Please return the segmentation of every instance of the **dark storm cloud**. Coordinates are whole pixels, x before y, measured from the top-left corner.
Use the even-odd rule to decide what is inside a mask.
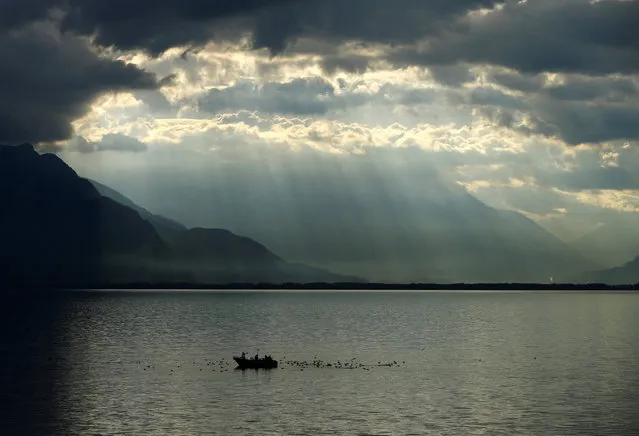
[[[481,17],[467,17],[459,21],[439,37],[430,41],[427,50],[418,50],[414,47],[408,47],[395,53],[390,58],[399,64],[450,64],[462,61],[473,63],[500,65],[533,74],[545,71],[558,72],[578,72],[596,75],[615,72],[632,73],[639,71],[639,2],[610,0],[593,3],[582,0],[537,0],[524,3],[509,3],[502,9]]]
[[[450,20],[459,15],[465,15],[471,8],[490,7],[503,2],[494,0],[394,0],[309,0],[292,3],[286,10],[270,10],[258,18],[254,32],[255,47],[266,47],[277,53],[282,50],[297,37],[328,39],[338,42],[349,41],[358,41],[374,43],[411,43],[426,35],[432,35],[446,28]]]
[[[171,1],[151,3],[139,1],[32,0],[28,1],[0,0],[0,101],[0,142],[7,143],[35,142],[42,143],[68,139],[73,133],[71,122],[84,115],[95,98],[103,93],[122,91],[154,90],[167,83],[132,65],[99,56],[86,39],[76,36],[80,34],[95,36],[98,43],[126,48],[139,44],[152,50],[156,47],[169,48],[177,42],[190,42],[191,28],[212,16],[219,17],[229,16],[265,4],[259,0],[231,1]],[[147,103],[167,114],[173,109],[158,95],[146,93]],[[62,28],[73,32],[60,31],[57,19],[62,20]],[[172,38],[181,33],[186,35],[186,40]]]
[[[273,8],[302,0],[164,0],[152,2],[144,0],[112,0],[108,1],[82,0],[48,0],[48,3],[54,3],[66,13],[61,28],[85,35],[95,36],[95,41],[98,45],[115,47],[126,50],[135,49],[144,49],[156,56],[172,47],[185,45],[198,46],[215,39],[236,39],[257,26],[255,16],[264,8]]]
[[[390,43],[410,43],[423,36],[445,28],[450,18],[461,15],[474,8],[491,7],[502,2],[494,0],[303,0],[160,0],[153,2],[142,0],[114,0],[110,1],[80,0],[38,0],[36,4],[11,0],[2,0],[4,6],[0,5],[0,12],[5,12],[5,22],[20,23],[46,14],[48,8],[56,6],[67,12],[62,27],[86,35],[95,35],[98,44],[126,49],[142,48],[156,54],[175,46],[204,43],[225,36],[238,36],[243,32],[252,32],[256,48],[267,47],[276,53],[281,51],[291,42],[300,37],[323,38],[340,41],[353,40]]]
[[[146,49],[156,54],[174,46],[205,43],[221,35],[220,31],[224,26],[220,19],[245,18],[246,14],[253,13],[262,9],[293,2],[296,0],[160,0],[152,2],[145,0],[114,0],[106,1],[84,0],[68,0],[68,14],[63,23],[63,28],[86,34],[95,34],[97,44],[109,46],[113,45],[123,49]],[[247,30],[238,27],[238,31]]]
[[[615,76],[592,77],[580,75],[565,75],[561,84],[548,85],[544,77],[524,75],[514,72],[502,73],[489,72],[488,78],[491,82],[507,89],[498,89],[493,86],[476,87],[469,90],[458,89],[449,91],[448,101],[454,105],[476,107],[480,115],[490,120],[497,125],[514,129],[527,134],[539,134],[549,137],[557,137],[570,145],[605,142],[619,140],[639,140],[639,88],[634,78]]]
[[[636,98],[639,94],[639,88],[635,82],[628,78],[595,78],[577,77],[575,78],[570,78],[562,85],[551,86],[546,88],[545,92],[554,98],[561,100],[575,101],[584,100],[604,100],[616,102],[620,102]]]
[[[361,74],[367,71],[371,60],[365,56],[349,56],[327,55],[322,58],[321,64],[322,68],[327,74],[331,75],[338,71],[342,71],[350,73],[356,73]]]
[[[266,47],[276,54],[284,50],[321,54],[320,63],[327,73],[343,70],[360,74],[376,61],[389,60],[399,66],[426,64],[437,82],[456,87],[473,79],[468,67],[473,64],[492,64],[511,68],[514,72],[495,74],[492,80],[509,88],[545,98],[522,104],[515,97],[482,91],[471,94],[469,104],[480,106],[502,125],[515,126],[519,112],[528,113],[533,124],[519,129],[563,138],[571,144],[610,139],[637,138],[637,129],[632,121],[637,111],[631,100],[638,90],[630,79],[573,82],[544,89],[543,71],[572,72],[594,75],[639,72],[639,1],[605,1],[594,3],[583,0],[542,0],[523,2],[488,0],[216,0],[161,0],[151,3],[144,0],[36,0],[32,1],[0,0],[0,58],[7,67],[0,71],[0,98],[13,103],[0,109],[1,142],[51,141],[70,137],[70,122],[83,114],[94,97],[106,91],[154,89],[159,86],[154,77],[134,67],[98,57],[76,34],[93,36],[98,45],[127,49],[144,48],[156,54],[178,45],[198,45],[216,38],[235,38],[251,32],[255,48]],[[214,90],[201,103],[206,110],[249,109],[254,102],[260,110],[277,113],[322,114],[336,107],[354,104],[335,98],[331,85],[324,91],[311,89],[308,83],[302,86],[277,84],[257,91],[236,84],[235,88]],[[62,28],[74,33],[58,33],[52,28],[24,24],[52,14],[62,19]],[[148,94],[148,104],[169,115],[175,111],[159,94]],[[363,42],[356,54],[345,54],[338,50],[339,42]],[[385,51],[367,51],[366,43],[391,44]],[[486,14],[467,14],[469,10],[505,5]],[[602,100],[613,103],[597,108],[587,103]],[[264,91],[279,95],[277,99],[263,99]],[[238,94],[246,103],[237,103]]]
[[[536,130],[548,136],[560,136],[567,144],[576,145],[584,143],[596,143],[615,140],[634,140],[639,139],[639,105],[629,104],[594,105],[589,103],[577,102],[558,102],[545,99],[534,108],[534,116],[537,122]]]
[[[592,144],[617,140],[639,140],[639,126],[636,121],[639,117],[639,108],[635,105],[619,105],[603,106],[580,102],[569,102],[569,103],[537,99],[534,103],[526,104],[526,109],[522,111],[503,107],[487,106],[480,107],[479,113],[499,126],[511,128],[527,134],[539,134],[549,137],[555,137],[559,138],[569,145]],[[522,119],[526,120],[527,124],[521,124]]]
[[[123,63],[98,57],[82,39],[67,35],[61,35],[51,23],[37,23],[15,31],[0,33],[0,96],[2,103],[0,107],[0,142],[10,143],[55,141],[67,139],[72,133],[71,122],[85,114],[91,101],[104,92],[134,89],[153,89],[159,86],[155,76]]]
[[[365,57],[339,56],[334,53],[335,43],[350,41],[393,44],[400,48],[384,56],[399,64],[451,65],[460,62],[497,64],[532,73],[547,71],[570,71],[597,74],[611,72],[639,72],[639,28],[636,24],[639,13],[639,2],[610,0],[594,3],[583,0],[532,0],[524,3],[504,0],[225,0],[160,0],[150,3],[145,0],[115,0],[107,2],[91,0],[39,0],[35,3],[3,0],[0,8],[6,22],[20,22],[44,14],[47,8],[56,4],[66,12],[62,27],[86,35],[94,35],[98,44],[126,49],[142,48],[157,54],[169,48],[181,45],[196,45],[224,37],[236,38],[245,33],[252,33],[255,48],[267,48],[277,54],[299,39],[330,41],[334,44],[299,43],[294,49],[327,55],[323,63],[328,72],[340,69],[360,72],[369,65]],[[503,8],[482,16],[465,16],[471,10],[505,4]],[[428,49],[418,50],[415,42],[426,39]]]
[[[51,9],[60,4],[61,0],[31,0],[27,1],[21,0],[0,0],[0,33],[4,30],[14,29],[33,22],[47,17],[50,13]]]
[[[630,77],[610,76],[593,77],[589,76],[570,74],[564,76],[561,84],[547,84],[544,75],[533,75],[521,74],[514,71],[504,72],[490,71],[487,76],[488,80],[509,89],[526,93],[541,93],[558,100],[574,101],[601,100],[612,102],[620,102],[636,98],[639,94],[639,87],[636,81]]]
[[[523,92],[532,92],[537,91],[544,85],[544,78],[539,75],[526,75],[513,72],[490,72],[488,75],[488,79],[493,82],[510,89]]]
[[[463,65],[452,65],[448,66],[433,66],[429,68],[430,73],[437,82],[445,85],[454,86],[459,86],[465,83],[470,82],[474,79],[474,76],[467,66]]]

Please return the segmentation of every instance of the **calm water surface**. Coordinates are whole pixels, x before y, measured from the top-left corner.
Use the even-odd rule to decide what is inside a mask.
[[[219,434],[294,435],[350,434],[517,435],[616,435],[639,434],[639,316],[639,294],[609,293],[478,293],[333,293],[250,292],[204,293],[77,292],[2,305],[1,435]],[[284,367],[269,372],[237,371],[222,362],[243,351],[254,353],[256,348],[284,360],[346,361],[352,358],[363,363],[398,361],[400,366],[353,369]]]

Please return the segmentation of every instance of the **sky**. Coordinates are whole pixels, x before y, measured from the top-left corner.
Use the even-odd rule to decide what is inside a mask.
[[[639,211],[639,25],[639,1],[534,0],[506,1],[476,0],[155,0],[0,0],[0,144],[35,143],[41,151],[55,152],[81,174],[113,187],[147,208],[201,226],[229,225],[223,212],[256,214],[256,197],[272,199],[282,213],[292,214],[308,200],[322,204],[326,214],[305,219],[329,220],[343,208],[344,192],[355,192],[361,209],[372,212],[389,204],[379,197],[438,195],[444,185],[464,189],[490,206],[522,212],[564,240],[574,239],[618,214],[631,217]]]

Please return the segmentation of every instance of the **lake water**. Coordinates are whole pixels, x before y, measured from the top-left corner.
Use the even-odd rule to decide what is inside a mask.
[[[349,434],[358,435],[618,435],[639,434],[639,293],[475,292],[372,293],[362,292],[219,292],[215,293],[123,292],[77,292],[2,304],[1,407],[0,433],[4,435],[113,435],[120,434],[319,435]],[[398,366],[349,369],[287,365],[272,371],[236,371],[227,362],[242,351],[254,354],[256,349],[282,360],[373,363],[398,361]]]

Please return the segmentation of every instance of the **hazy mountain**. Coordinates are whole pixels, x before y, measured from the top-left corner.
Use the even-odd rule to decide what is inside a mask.
[[[232,281],[352,281],[354,275],[373,280],[396,282],[491,282],[510,281],[547,282],[552,276],[556,281],[601,268],[580,255],[573,249],[519,213],[497,210],[484,204],[460,188],[430,177],[428,185],[390,192],[383,183],[370,183],[332,191],[329,199],[322,185],[305,185],[301,178],[289,197],[260,196],[261,183],[251,186],[251,195],[215,208],[215,221],[228,223],[232,231],[200,228],[186,230],[178,223],[155,215],[108,187],[82,179],[55,155],[39,155],[29,146],[0,148],[0,200],[6,213],[0,218],[2,237],[8,242],[0,248],[0,262],[5,270],[18,275],[37,270],[36,276],[85,278],[90,280],[223,282]],[[249,205],[252,212],[240,213],[232,204]],[[345,275],[333,275],[320,268],[327,268]],[[376,208],[366,206],[375,202]]]
[[[462,189],[434,183],[426,189],[408,194],[399,191],[393,195],[383,191],[347,190],[332,192],[332,208],[323,203],[326,196],[311,192],[291,200],[295,206],[279,203],[276,208],[266,204],[254,204],[252,210],[259,210],[259,214],[244,214],[232,224],[235,230],[260,240],[288,259],[323,267],[343,273],[354,274],[375,281],[406,282],[481,282],[522,281],[543,282],[598,268],[594,263],[585,259],[571,247],[519,213],[494,209],[477,200]],[[278,226],[265,226],[264,223],[278,223]]]
[[[160,215],[153,214],[117,191],[96,181],[90,180],[100,194],[110,198],[137,211],[141,217],[151,223],[161,237],[169,242],[173,253],[179,259],[164,263],[164,268],[170,271],[196,270],[189,275],[192,281],[205,283],[218,282],[256,281],[273,282],[282,281],[282,276],[293,282],[309,282],[336,281],[361,282],[360,278],[350,275],[340,275],[328,273],[325,269],[311,267],[303,264],[287,262],[274,254],[261,244],[249,238],[243,237],[223,229],[210,229],[196,228],[189,230],[182,224]]]
[[[189,274],[190,280],[203,283],[227,282],[249,282],[253,281],[272,282],[280,282],[284,279],[293,282],[332,282],[336,281],[361,282],[360,278],[352,275],[332,274],[324,269],[311,267],[303,264],[287,262],[274,254],[261,244],[249,238],[237,235],[225,229],[208,229],[200,228],[188,229],[180,223],[160,215],[153,214],[117,191],[96,181],[89,180],[101,194],[110,198],[137,211],[142,218],[150,222],[161,237],[170,242],[171,252],[176,258],[162,264],[165,270],[181,273],[185,270],[191,271]]]
[[[614,285],[623,284],[634,284],[639,283],[639,255],[632,260],[621,266],[585,274],[582,281],[594,283],[602,283]]]
[[[408,157],[397,160],[385,154],[377,160],[365,157],[342,160],[308,161],[301,158],[297,165],[285,166],[251,165],[249,170],[238,165],[228,172],[193,171],[170,177],[132,175],[127,186],[119,185],[120,189],[136,198],[142,198],[150,209],[175,218],[189,226],[225,228],[259,241],[285,259],[377,281],[398,282],[523,281],[546,282],[601,267],[585,259],[571,247],[519,213],[496,210],[479,201],[460,186],[439,176],[436,170]]]
[[[176,236],[181,231],[187,230],[186,226],[176,221],[157,214],[153,214],[135,203],[131,200],[115,190],[98,182],[93,180],[89,180],[101,195],[109,198],[136,211],[143,219],[151,223],[160,236],[169,240]]]
[[[620,214],[617,217],[608,219],[608,221],[597,228],[589,232],[571,243],[574,248],[580,252],[583,256],[596,262],[604,268],[611,268],[623,265],[635,258],[639,250],[639,227],[636,216],[628,214]]]
[[[58,157],[50,154],[38,155],[29,144],[15,147],[0,146],[0,242],[0,278],[4,283],[35,284],[100,284],[135,281],[178,281],[196,283],[200,278],[212,283],[232,281],[248,282],[259,281],[281,282],[290,281],[340,281],[351,278],[320,271],[306,274],[298,266],[287,263],[256,242],[222,230],[181,230],[180,224],[155,219],[153,215],[113,191],[108,193],[133,207],[127,206],[104,196],[87,180],[81,178]],[[175,245],[162,239],[154,226],[162,226],[173,233]]]
[[[195,270],[195,281],[207,283],[214,282],[280,282],[284,281],[297,282],[362,282],[360,278],[350,275],[340,275],[330,273],[323,269],[310,267],[302,264],[295,264],[287,262],[270,251],[263,245],[249,238],[236,235],[228,230],[195,228],[179,233],[172,242],[171,246],[179,260]]]

